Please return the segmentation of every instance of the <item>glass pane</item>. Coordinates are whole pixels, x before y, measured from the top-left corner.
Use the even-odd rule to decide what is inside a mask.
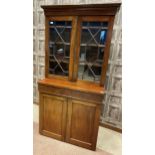
[[[104,51],[107,33],[108,22],[83,22],[82,25],[81,41],[80,50],[79,66],[78,75],[78,79],[89,81],[99,82],[100,81],[102,65],[103,61]]]
[[[50,21],[49,24],[49,30],[50,34],[49,39],[49,73],[52,74],[60,75],[64,76],[68,76],[69,74],[69,68],[70,50],[70,44],[71,30],[72,26],[71,25],[71,21]]]

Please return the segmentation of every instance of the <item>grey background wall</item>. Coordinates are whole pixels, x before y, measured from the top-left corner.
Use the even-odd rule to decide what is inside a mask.
[[[121,7],[120,9],[117,13],[113,30],[113,34],[111,44],[110,53],[109,64],[107,72],[106,85],[106,92],[104,96],[103,105],[101,116],[101,122],[115,127],[121,128],[122,120],[122,14]],[[44,78],[44,67],[45,63],[44,40],[45,42],[44,33],[45,35],[44,30],[45,29],[44,24],[44,15],[43,11],[40,6],[45,4],[47,5],[58,4],[76,4],[105,3],[109,3],[120,2],[120,0],[33,0],[33,75],[34,73],[33,79],[34,103],[38,103],[38,92],[37,81]]]

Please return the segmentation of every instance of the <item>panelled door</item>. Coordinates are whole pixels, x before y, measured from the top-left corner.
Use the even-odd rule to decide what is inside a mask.
[[[95,150],[96,144],[97,135],[98,129],[98,122],[100,114],[100,108],[98,105],[91,103],[80,101],[72,99],[68,99],[68,105],[67,122],[66,141],[73,144],[84,147],[90,149]]]
[[[66,123],[67,99],[63,97],[61,97],[45,94],[40,94],[40,128],[40,132],[45,135],[52,137],[56,139],[64,141],[65,139],[65,133]]]

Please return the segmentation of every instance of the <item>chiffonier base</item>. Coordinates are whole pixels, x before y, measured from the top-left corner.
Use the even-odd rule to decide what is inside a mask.
[[[93,86],[89,83],[82,86],[80,82],[74,83],[67,81],[60,81],[57,79],[45,79],[38,82],[39,90],[39,104],[40,108],[39,115],[39,129],[41,134],[47,136],[76,145],[89,149],[94,150],[96,149],[96,144],[99,124],[100,112],[103,96],[104,91],[103,87],[98,86],[93,84]]]

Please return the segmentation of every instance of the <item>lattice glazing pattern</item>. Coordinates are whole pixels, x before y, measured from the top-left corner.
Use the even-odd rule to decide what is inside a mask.
[[[78,79],[82,79],[82,80],[98,82],[100,81],[101,71],[101,69],[103,61],[104,50],[106,38],[108,22],[83,22],[82,25],[81,41],[80,50],[80,57],[79,66]]]
[[[49,73],[52,74],[67,76],[68,76],[69,72],[69,62],[70,56],[69,58],[70,52],[70,44],[71,26],[71,21],[50,21],[49,24],[50,37],[49,40],[49,52],[50,50],[49,57]]]

